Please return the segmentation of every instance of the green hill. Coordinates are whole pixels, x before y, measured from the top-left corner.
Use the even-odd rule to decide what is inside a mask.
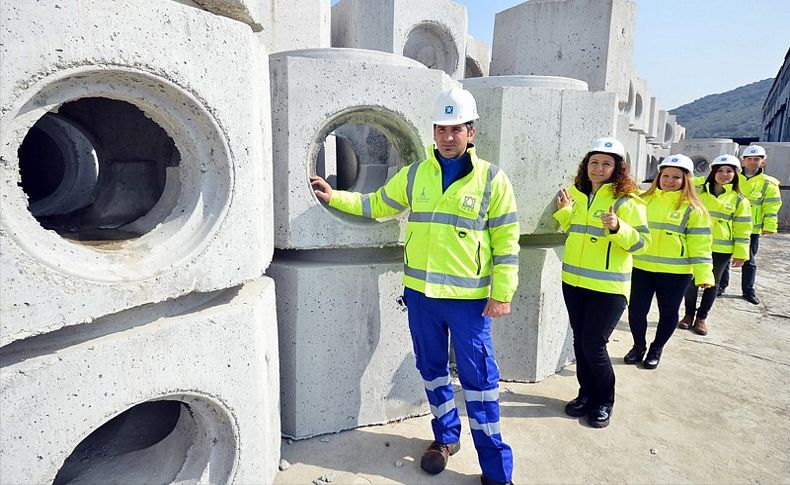
[[[677,116],[677,122],[686,127],[686,138],[709,138],[722,137],[726,138],[759,137],[762,133],[762,107],[769,90],[773,82],[772,78],[746,85],[727,92],[710,95],[704,97],[670,111],[670,113]]]

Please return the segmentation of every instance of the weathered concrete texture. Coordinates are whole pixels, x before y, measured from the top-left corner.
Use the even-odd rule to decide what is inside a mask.
[[[591,91],[608,91],[616,93],[622,108],[629,100],[629,78],[634,69],[632,59],[636,4],[630,0],[532,0],[500,12],[496,16],[490,73],[495,76],[513,74],[562,76],[586,81]]]
[[[464,78],[485,77],[489,76],[490,60],[490,50],[488,44],[471,36],[467,35],[466,40],[466,62],[464,74]]]
[[[144,0],[135,4],[136,15],[130,20],[128,6],[121,2],[78,1],[63,9],[57,0],[19,2],[3,7],[0,34],[4,63],[0,75],[0,175],[2,220],[0,262],[2,287],[0,345],[25,337],[87,321],[128,308],[189,293],[230,287],[261,275],[272,254],[271,219],[270,118],[266,53],[247,26],[179,3]],[[149,120],[166,131],[181,156],[176,168],[170,167],[162,196],[145,215],[128,226],[131,234],[119,240],[105,240],[104,231],[123,232],[123,228],[98,228],[83,242],[68,241],[53,231],[45,231],[29,211],[27,196],[20,186],[18,150],[26,134],[41,117],[68,102],[83,98],[107,98],[138,107]],[[117,133],[117,138],[106,142],[122,144],[130,133]],[[189,59],[175,65],[171,59]],[[227,89],[241,84],[246,89]],[[226,55],[231,47],[235,56]]]
[[[403,292],[402,253],[401,249],[347,250],[278,253],[267,273],[277,282],[277,298],[281,367],[281,394],[282,434],[297,438],[302,438],[419,415],[428,411],[422,380],[416,370],[406,313],[399,308],[396,300]]]
[[[678,153],[683,154],[691,158],[694,163],[694,176],[707,176],[711,171],[710,163],[717,157],[724,154],[737,156],[739,145],[731,139],[725,138],[705,138],[703,139],[685,139],[671,145],[670,152],[674,154]]]
[[[641,175],[642,179],[637,179],[637,182],[652,181],[658,173],[658,165],[663,158],[670,155],[670,150],[652,143],[646,144],[647,162],[645,173]],[[637,172],[637,176],[641,174]]]
[[[661,146],[669,149],[676,139],[676,127],[677,125],[676,120],[676,116],[668,113],[669,112],[664,112],[663,117],[660,113],[659,118],[659,122],[663,121],[664,127],[663,132],[663,136],[661,142]]]
[[[496,356],[499,365],[501,378],[509,381],[538,382],[556,373],[574,359],[571,331],[563,300],[561,284],[562,252],[562,241],[558,238],[559,245],[542,247],[538,246],[522,245],[519,255],[520,275],[519,287],[511,305],[513,313],[509,316],[494,320],[491,325]]]
[[[250,26],[254,32],[258,32],[270,26],[270,12],[279,1],[275,0],[191,0],[200,7],[212,13],[230,18],[244,23]]]
[[[649,104],[646,123],[647,127],[645,135],[648,142],[652,142],[658,138],[662,137],[663,133],[660,132],[659,128],[662,128],[659,123],[660,101],[655,97],[651,96]]]
[[[274,210],[275,226],[274,235],[276,247],[301,249],[335,247],[362,247],[395,245],[402,240],[402,229],[398,219],[380,223],[368,219],[343,214],[320,203],[309,185],[308,175],[316,173],[316,163],[325,138],[337,129],[348,124],[369,125],[381,132],[395,149],[400,165],[390,166],[387,172],[370,171],[356,181],[359,187],[378,188],[403,165],[421,160],[425,157],[425,146],[432,143],[431,111],[436,95],[456,83],[441,71],[428,69],[413,60],[387,53],[350,49],[315,49],[271,55],[271,69],[275,196],[278,203]],[[366,164],[367,152],[353,154],[359,164]]]
[[[646,81],[637,77],[634,83],[635,89],[633,107],[630,113],[629,128],[630,130],[646,136],[649,126],[650,107],[651,99],[650,92]]]
[[[454,79],[464,78],[467,28],[466,7],[450,0],[434,0],[427,2],[412,0],[342,0],[332,7],[332,46],[376,50],[405,56],[418,61],[431,68],[442,70]]]
[[[625,317],[614,331],[608,347],[616,372],[616,400],[611,425],[603,430],[589,428],[584,419],[568,418],[564,413],[564,405],[578,394],[575,365],[537,384],[507,383],[500,384],[502,438],[513,447],[515,468],[512,482],[578,484],[601,483],[786,483],[790,466],[790,420],[786,419],[790,408],[790,388],[782,384],[790,381],[790,299],[790,234],[761,238],[756,289],[764,303],[755,306],[728,294],[717,300],[707,321],[710,333],[705,337],[677,329],[665,349],[660,365],[655,371],[622,364],[622,358],[633,344]],[[322,442],[319,438],[290,443],[283,440],[283,457],[292,465],[276,477],[274,485],[308,483],[323,475],[332,476],[336,484],[384,484],[480,485],[480,469],[466,418],[463,422],[461,450],[449,460],[446,471],[431,477],[419,468],[420,455],[433,439],[429,415],[400,422],[342,433]],[[658,315],[655,303],[649,315],[649,336],[653,336]],[[730,288],[739,288],[740,271],[734,270]]]
[[[279,380],[274,283],[268,278],[262,278],[243,286],[209,294],[192,294],[177,300],[140,307],[87,324],[12,343],[0,355],[0,400],[3,424],[0,429],[0,483],[51,483],[60,469],[62,482],[79,483],[150,483],[154,482],[237,483],[272,483],[279,459]],[[180,403],[180,415],[174,428],[154,424],[166,420],[156,402]],[[87,437],[110,419],[132,408],[131,414]],[[64,461],[76,448],[81,459]]]
[[[617,108],[614,93],[588,92],[584,83],[577,80],[545,76],[497,76],[464,80],[462,85],[476,97],[480,119],[477,124],[478,133],[475,139],[478,155],[500,166],[511,180],[517,199],[521,234],[555,234],[557,224],[551,216],[555,209],[553,195],[575,177],[576,168],[594,138],[614,135]]]

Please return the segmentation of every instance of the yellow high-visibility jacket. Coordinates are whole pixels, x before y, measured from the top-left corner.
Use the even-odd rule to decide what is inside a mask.
[[[745,195],[751,204],[752,216],[752,234],[759,234],[762,232],[776,233],[778,228],[778,214],[782,203],[779,185],[779,181],[775,178],[764,174],[761,168],[758,173],[749,179],[742,173],[739,174],[740,179],[739,183],[741,192]]]
[[[686,200],[676,209],[677,204],[682,194],[681,190],[668,192],[656,188],[654,193],[643,197],[647,205],[647,215],[652,241],[646,253],[634,256],[634,267],[642,270],[661,273],[684,274],[693,274],[695,285],[714,284],[711,253],[712,235],[710,217],[702,210],[695,210]]]
[[[510,302],[515,294],[518,282],[519,227],[515,200],[511,183],[499,167],[477,157],[472,145],[467,149],[472,165],[471,173],[452,183],[443,194],[441,168],[435,154],[435,149],[433,145],[428,148],[429,158],[403,168],[381,188],[370,194],[340,191],[333,191],[329,205],[344,212],[371,218],[390,216],[407,209],[411,209],[406,230],[404,249],[404,285],[433,298],[480,299],[489,297],[502,302]]]
[[[627,195],[616,199],[613,192],[613,183],[602,185],[591,198],[573,186],[567,188],[573,201],[571,205],[557,210],[554,214],[563,231],[568,234],[564,249],[562,279],[567,284],[605,293],[621,294],[629,298],[632,266],[632,255],[645,252],[651,243],[647,222],[645,203],[635,194]],[[601,216],[611,208],[612,206],[620,221],[618,230],[615,234],[603,227]]]
[[[749,260],[750,235],[752,226],[751,209],[748,199],[734,190],[732,184],[723,184],[724,192],[718,196],[714,195],[712,186],[703,183],[697,186],[698,194],[702,202],[708,210],[712,221],[711,227],[712,231],[712,251],[717,253],[732,254],[734,259]]]

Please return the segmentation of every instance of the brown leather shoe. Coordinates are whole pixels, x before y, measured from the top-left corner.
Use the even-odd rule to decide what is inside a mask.
[[[460,442],[445,444],[441,444],[434,441],[427,449],[424,453],[421,460],[421,468],[431,474],[437,474],[442,472],[446,467],[449,457],[457,453],[460,449]]]
[[[693,316],[687,315],[685,315],[679,322],[677,327],[680,329],[687,329],[691,328],[693,319]]]
[[[705,319],[698,318],[694,320],[693,330],[694,332],[699,335],[703,335],[703,336],[708,334],[708,330],[705,324]]]

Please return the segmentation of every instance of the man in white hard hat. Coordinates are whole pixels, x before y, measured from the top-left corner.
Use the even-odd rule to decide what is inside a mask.
[[[370,218],[380,218],[410,209],[404,245],[404,293],[417,367],[423,379],[432,414],[434,441],[422,456],[421,467],[430,474],[444,471],[450,456],[460,449],[461,422],[455,404],[449,368],[448,333],[452,341],[472,435],[483,474],[482,484],[511,484],[513,463],[512,450],[503,440],[500,431],[498,389],[499,374],[490,333],[491,319],[509,314],[511,301],[517,288],[519,226],[512,186],[504,173],[496,166],[478,158],[472,143],[475,135],[474,121],[478,118],[475,100],[469,91],[456,88],[441,94],[435,102],[433,116],[433,137],[436,144],[429,146],[426,160],[406,166],[374,193],[364,194],[334,190],[321,177],[311,177],[316,196],[338,210]]]
[[[776,233],[778,229],[778,214],[782,203],[779,182],[776,178],[767,175],[763,172],[767,158],[764,147],[757,145],[751,145],[745,148],[741,156],[742,160],[742,170],[739,176],[740,192],[750,201],[752,213],[752,229],[749,260],[743,265],[741,282],[742,296],[746,301],[756,305],[760,303],[754,287],[757,266],[756,261],[760,235],[766,235]],[[718,295],[722,295],[729,282],[729,272],[726,268],[720,280]]]

